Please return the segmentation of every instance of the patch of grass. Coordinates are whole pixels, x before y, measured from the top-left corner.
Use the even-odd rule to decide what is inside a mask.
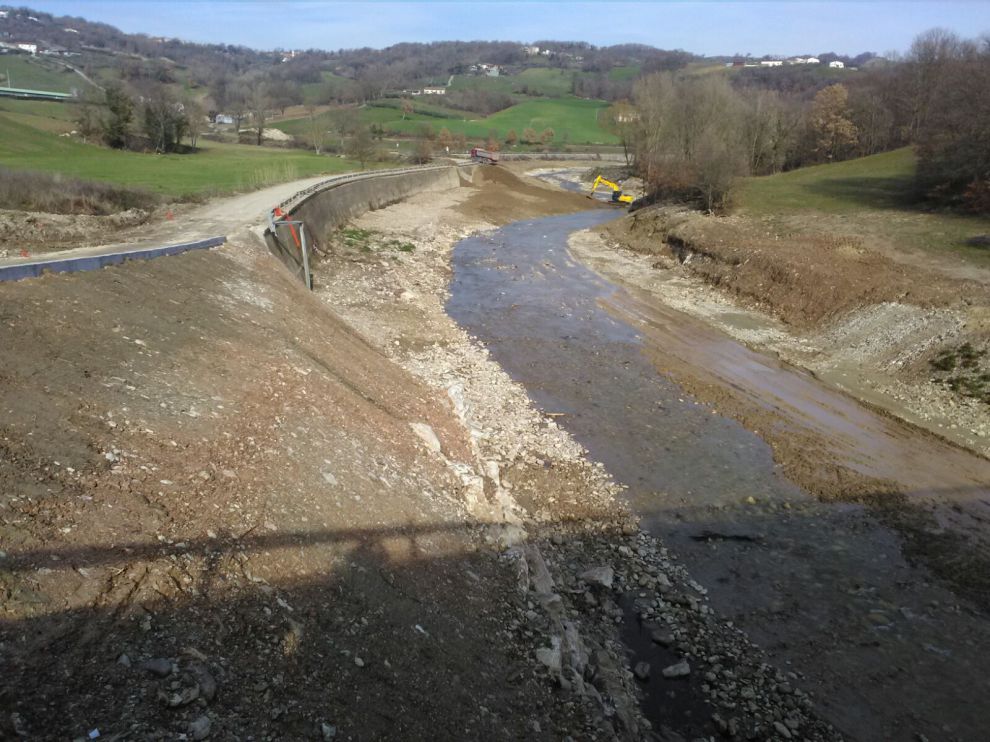
[[[201,149],[194,154],[158,155],[112,150],[44,132],[0,114],[0,162],[12,169],[58,173],[70,177],[143,189],[174,198],[192,197],[197,195],[240,191],[313,175],[339,173],[360,169],[356,162],[335,157],[320,156],[303,151],[201,141]]]
[[[8,55],[0,56],[0,76],[2,76],[2,86],[9,87],[67,93],[75,89],[80,91],[90,87],[82,77],[52,60],[24,55]]]
[[[501,141],[511,128],[520,136],[525,128],[534,128],[538,133],[549,127],[555,130],[554,144],[569,143],[613,144],[618,142],[617,138],[603,129],[599,123],[599,115],[609,105],[602,101],[592,101],[569,97],[569,98],[528,100],[487,117],[474,118],[467,112],[437,107],[461,118],[439,118],[435,115],[415,112],[403,118],[401,112],[390,104],[386,106],[372,105],[359,109],[363,121],[368,125],[379,124],[389,135],[416,136],[423,126],[430,125],[436,133],[445,126],[452,134],[463,133],[469,140],[482,141],[494,130]],[[278,122],[272,126],[294,135],[304,135],[310,123],[305,118]],[[332,128],[332,112],[320,114],[319,118],[328,131]]]
[[[370,243],[374,235],[373,231],[350,227],[339,230],[340,239],[347,248],[356,248],[365,251],[370,251],[371,247]]]
[[[916,159],[910,147],[889,152],[842,162],[807,167],[775,175],[744,179],[735,195],[740,208],[755,214],[776,214],[786,211],[816,210],[835,213],[872,209],[908,208],[911,202]]]
[[[769,226],[784,232],[802,220],[818,228],[854,234],[894,247],[907,246],[929,251],[949,250],[965,258],[985,265],[990,262],[990,251],[965,243],[974,236],[990,232],[990,218],[950,212],[925,210],[915,199],[914,181],[916,158],[910,147],[838,163],[813,166],[775,175],[743,179],[733,197],[739,212],[767,220]]]
[[[379,232],[352,227],[345,227],[338,230],[332,242],[347,249],[368,253],[379,251],[394,251],[408,253],[413,252],[416,248],[414,244],[393,238],[385,240]]]
[[[78,106],[73,102],[25,100],[6,98],[0,98],[0,114],[10,120],[44,131],[56,133],[66,133],[72,130],[78,113]]]
[[[983,362],[987,355],[986,349],[976,349],[968,341],[957,348],[944,349],[929,363],[936,375],[936,379],[943,383],[955,393],[990,404],[990,372],[984,366]]]
[[[384,245],[390,249],[396,250],[400,252],[414,252],[416,248],[414,244],[408,242],[404,242],[399,240],[392,239],[385,242]]]
[[[626,81],[635,79],[640,74],[641,68],[635,65],[614,66],[609,72],[609,79],[616,81]]]

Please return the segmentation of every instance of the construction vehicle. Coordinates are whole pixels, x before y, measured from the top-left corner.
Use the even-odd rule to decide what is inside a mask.
[[[470,156],[473,161],[478,163],[496,165],[499,159],[498,153],[479,148],[472,148],[470,151]]]
[[[632,196],[623,194],[621,185],[608,180],[599,175],[595,180],[590,193],[588,194],[588,198],[594,198],[597,190],[600,186],[605,186],[611,189],[611,202],[615,204],[631,204],[634,200]]]

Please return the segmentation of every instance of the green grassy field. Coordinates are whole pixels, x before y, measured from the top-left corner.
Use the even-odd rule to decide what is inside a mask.
[[[9,168],[61,173],[68,176],[141,188],[175,198],[245,190],[318,174],[343,172],[360,169],[356,163],[336,157],[318,156],[304,151],[204,142],[199,153],[186,155],[154,155],[106,149],[57,136],[13,120],[8,115],[0,114],[0,163]]]
[[[349,79],[334,74],[328,71],[322,71],[322,82],[306,83],[301,86],[305,103],[318,105],[326,103],[329,99],[329,93],[339,94],[346,90],[356,87],[356,83]]]
[[[614,144],[618,140],[599,126],[598,117],[602,110],[608,107],[608,103],[574,98],[529,100],[487,117],[471,118],[469,112],[455,111],[430,103],[445,115],[455,115],[461,118],[446,118],[424,113],[412,113],[403,119],[401,111],[393,107],[370,106],[360,109],[362,119],[367,125],[376,124],[382,126],[389,134],[416,135],[424,125],[432,126],[436,132],[445,126],[452,134],[463,133],[472,141],[482,141],[494,130],[501,141],[511,128],[520,136],[525,128],[534,128],[538,133],[549,127],[555,130],[555,143],[593,144]],[[298,119],[279,122],[273,125],[290,134],[303,135],[309,127],[308,119]],[[327,113],[320,116],[327,128],[331,128],[331,113]]]
[[[56,92],[71,92],[73,88],[80,90],[89,87],[82,77],[50,60],[22,55],[5,55],[0,58],[0,73],[3,77],[2,86]]]
[[[808,167],[770,176],[745,179],[738,190],[738,204],[751,213],[767,214],[810,209],[834,213],[881,208],[896,208],[907,205],[910,197],[916,161],[914,154],[909,147],[867,157],[836,163]]]
[[[616,81],[626,81],[635,79],[640,74],[641,68],[635,65],[627,65],[625,66],[618,66],[611,69],[609,73],[609,79]]]
[[[780,218],[807,223],[807,227],[829,229],[883,239],[896,246],[901,244],[928,250],[950,250],[984,264],[990,261],[990,250],[965,245],[966,240],[977,235],[990,234],[990,218],[939,211],[926,211],[917,204],[913,185],[917,158],[909,147],[894,151],[837,163],[809,167],[775,175],[745,179],[738,187],[735,198],[738,212],[771,220]]]
[[[68,102],[24,100],[8,98],[0,98],[0,114],[11,120],[45,131],[55,133],[63,133],[72,130],[77,113],[76,105]]]

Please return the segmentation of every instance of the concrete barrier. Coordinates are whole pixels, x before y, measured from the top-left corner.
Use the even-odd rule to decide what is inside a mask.
[[[473,176],[474,164],[442,165],[371,172],[329,179],[295,195],[277,206],[292,220],[304,222],[307,234],[319,245],[324,244],[329,234],[351,220],[368,211],[383,208],[419,193],[448,190],[469,182]],[[283,262],[295,276],[303,276],[303,259],[300,247],[294,240],[285,236],[286,230],[273,231],[270,226],[263,235],[271,252]]]

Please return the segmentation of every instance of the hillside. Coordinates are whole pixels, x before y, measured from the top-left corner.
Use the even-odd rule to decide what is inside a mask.
[[[609,105],[603,101],[591,101],[570,97],[565,98],[527,100],[487,117],[473,118],[470,113],[433,104],[416,103],[414,113],[405,115],[393,103],[365,106],[360,109],[361,120],[368,125],[374,124],[382,127],[387,135],[413,136],[420,134],[425,126],[432,127],[436,132],[445,127],[453,134],[463,133],[470,140],[485,140],[493,131],[501,142],[510,129],[521,136],[524,129],[533,127],[538,133],[549,127],[555,131],[554,143],[591,144],[613,144],[618,142],[616,137],[603,129],[599,123],[600,114]],[[297,136],[303,136],[311,127],[310,120],[304,118],[274,123],[274,127]],[[326,129],[332,129],[333,112],[325,112],[318,117]]]
[[[203,141],[199,152],[191,154],[154,155],[103,148],[56,135],[15,120],[7,113],[0,116],[0,160],[6,167],[56,173],[78,178],[141,188],[172,197],[179,197],[250,189],[277,182],[319,174],[342,172],[358,168],[356,163],[336,157],[317,156],[309,152]]]
[[[990,218],[943,211],[925,210],[919,206],[915,189],[916,158],[912,148],[906,147],[898,150],[836,163],[813,166],[775,175],[744,179],[735,198],[739,213],[759,218],[782,229],[792,231],[800,227],[827,229],[859,239],[865,236],[893,246],[917,248],[926,252],[948,251],[985,265],[990,259],[986,249],[965,244],[974,236],[990,233]]]

